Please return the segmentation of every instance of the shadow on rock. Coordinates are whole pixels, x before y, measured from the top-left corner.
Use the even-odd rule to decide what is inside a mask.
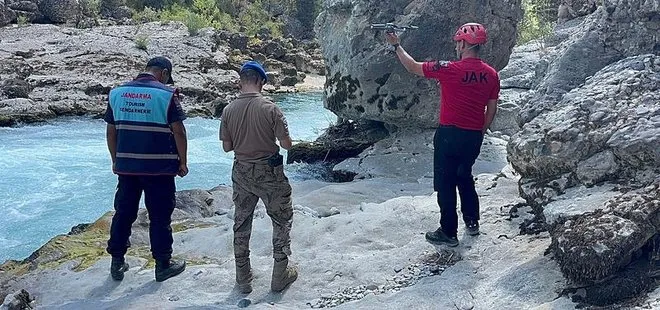
[[[121,281],[114,281],[111,277],[109,273],[102,285],[95,288],[90,291],[88,295],[88,298],[96,298],[110,295],[110,293],[116,289],[121,283]]]
[[[332,164],[336,164],[348,158],[355,157],[374,144],[388,136],[389,132],[381,122],[369,121],[362,120],[357,122],[344,122],[338,125],[328,128],[325,133],[318,138],[315,142],[303,142],[295,145],[288,152],[287,165],[295,162],[312,163],[316,163],[320,162]]]

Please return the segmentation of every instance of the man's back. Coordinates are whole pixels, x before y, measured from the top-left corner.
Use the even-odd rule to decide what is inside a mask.
[[[288,129],[287,124],[281,111],[276,105],[258,93],[242,94],[223,110],[220,138],[224,141],[230,141],[233,145],[236,159],[245,162],[262,163],[266,162],[267,158],[279,152],[279,146],[275,143],[276,139],[283,139],[288,137]]]
[[[172,123],[183,121],[186,117],[179,103],[177,91],[157,81],[153,75],[147,74],[140,74],[135,80],[121,85],[111,91],[109,95],[109,102],[105,117],[106,122],[115,126],[117,133],[117,160],[115,164],[115,173],[121,174],[144,175],[176,175],[179,169],[179,155],[171,127]]]
[[[468,58],[460,61],[444,62],[429,62],[424,64],[424,72],[426,77],[436,79],[440,82],[442,95],[440,121],[441,125],[454,125],[460,128],[474,130],[479,130],[483,129],[485,118],[484,113],[487,102],[492,99],[498,99],[500,84],[497,72],[490,66],[478,58]]]

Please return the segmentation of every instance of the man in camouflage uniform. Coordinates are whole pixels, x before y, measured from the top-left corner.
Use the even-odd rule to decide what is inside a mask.
[[[239,290],[245,294],[252,292],[251,282],[253,278],[249,255],[249,244],[251,233],[253,216],[258,200],[262,199],[273,224],[273,250],[274,264],[271,283],[271,289],[276,292],[280,292],[297,279],[297,269],[288,266],[288,258],[291,254],[290,245],[290,232],[292,225],[293,211],[291,199],[291,187],[283,170],[283,162],[276,139],[280,142],[281,147],[288,149],[293,145],[289,135],[287,123],[280,109],[273,103],[261,95],[262,86],[267,82],[266,72],[259,63],[251,61],[245,64],[240,71],[240,96],[223,110],[220,135],[225,152],[235,151],[235,159],[232,173],[233,189],[233,199],[235,207],[234,226],[234,250],[236,265],[236,279]]]

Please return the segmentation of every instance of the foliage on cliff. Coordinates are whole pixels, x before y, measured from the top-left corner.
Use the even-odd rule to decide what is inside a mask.
[[[166,0],[162,1],[150,0],[128,0],[126,4],[135,11],[134,19],[144,22],[160,20],[165,21],[180,21],[187,25],[192,35],[196,34],[201,28],[210,27],[234,31],[241,31],[253,36],[260,33],[267,33],[278,38],[287,32],[285,28],[292,21],[299,25],[298,29],[312,29],[314,22],[319,11],[320,0],[258,0],[254,1],[234,0]],[[300,36],[300,33],[294,34],[294,36]]]

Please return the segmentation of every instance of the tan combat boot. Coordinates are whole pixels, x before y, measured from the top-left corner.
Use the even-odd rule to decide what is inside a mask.
[[[252,292],[252,288],[251,283],[253,279],[253,276],[250,263],[249,261],[240,267],[237,263],[236,266],[236,280],[240,293],[244,294],[248,294]]]
[[[280,292],[284,290],[288,286],[292,283],[297,280],[298,274],[296,268],[292,267],[288,267],[288,259],[283,259],[285,260],[279,261],[275,260],[273,270],[271,284],[271,290],[275,292]]]

